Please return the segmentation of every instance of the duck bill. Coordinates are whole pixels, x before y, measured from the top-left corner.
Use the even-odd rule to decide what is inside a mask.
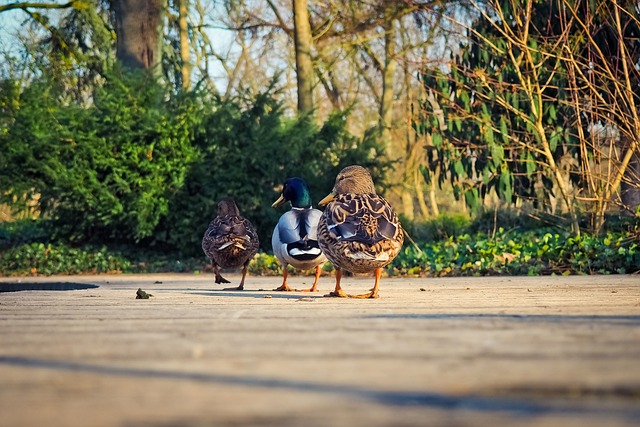
[[[335,199],[335,194],[332,192],[324,198],[318,203],[320,206],[324,206],[326,205]]]
[[[275,208],[280,206],[285,203],[286,200],[285,199],[282,194],[280,196],[271,206]]]

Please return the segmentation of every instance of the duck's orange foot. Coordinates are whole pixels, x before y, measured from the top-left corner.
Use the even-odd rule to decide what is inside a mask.
[[[242,286],[237,286],[239,287],[233,287],[225,288],[221,289],[224,291],[243,291],[244,289],[244,287]]]
[[[347,298],[351,297],[351,296],[347,294],[341,289],[337,290],[335,290],[329,293],[330,294],[323,295],[326,297],[336,297]]]
[[[366,294],[354,295],[350,295],[351,298],[366,299],[374,299],[379,298],[379,296],[376,289],[376,291],[372,291]]]
[[[294,289],[290,288],[286,283],[272,290],[275,291],[285,291],[287,292],[294,291]]]

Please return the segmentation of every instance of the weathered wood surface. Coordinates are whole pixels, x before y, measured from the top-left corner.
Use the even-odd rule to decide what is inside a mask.
[[[100,288],[71,291],[36,291],[0,293],[0,426],[425,426],[640,426],[640,276],[522,277],[436,279],[383,279],[378,300],[348,300],[321,298],[321,294],[279,293],[268,291],[281,283],[278,278],[248,277],[245,292],[218,291],[211,275],[121,275],[35,278],[0,278],[0,284],[21,281],[94,283]],[[373,284],[372,278],[344,278],[346,292],[363,293]],[[334,287],[331,278],[321,278],[320,289],[326,293]],[[310,277],[292,277],[293,286],[310,285]],[[154,295],[149,299],[135,299],[138,287]],[[237,285],[239,276],[228,277]]]

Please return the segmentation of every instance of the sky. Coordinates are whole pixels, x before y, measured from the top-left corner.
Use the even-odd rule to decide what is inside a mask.
[[[16,41],[14,36],[19,33],[20,29],[28,21],[29,17],[22,9],[14,9],[0,13],[0,48],[5,51],[11,51],[12,48],[16,46]],[[57,0],[37,0],[38,3],[64,3],[63,1]],[[0,0],[0,5],[6,5],[18,2],[18,0]],[[45,13],[49,16],[55,17],[59,12],[55,10],[49,10]]]
[[[12,10],[0,13],[0,40],[3,44],[8,43],[10,40],[9,34],[14,34],[19,27],[21,23],[27,16],[22,10]],[[10,0],[0,0],[0,5],[4,5],[13,3],[16,1]]]

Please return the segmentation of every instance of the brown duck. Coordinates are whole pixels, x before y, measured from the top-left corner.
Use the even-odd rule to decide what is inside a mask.
[[[215,283],[231,283],[220,275],[220,270],[224,268],[238,268],[242,265],[242,277],[238,288],[225,288],[225,290],[243,290],[246,275],[249,262],[258,251],[259,243],[258,236],[252,223],[241,216],[238,207],[232,198],[226,198],[219,201],[217,215],[210,223],[204,234],[202,242],[202,247],[205,254],[212,262],[215,274]]]
[[[338,297],[377,298],[382,268],[389,264],[398,254],[403,244],[404,234],[397,215],[387,201],[376,193],[373,181],[368,170],[359,165],[345,167],[337,176],[332,192],[318,203],[326,206],[318,226],[318,243],[323,252],[336,268],[336,288],[328,296]],[[369,293],[361,295],[348,295],[342,290],[340,284],[343,270],[359,273],[375,272],[375,281],[374,286]]]

